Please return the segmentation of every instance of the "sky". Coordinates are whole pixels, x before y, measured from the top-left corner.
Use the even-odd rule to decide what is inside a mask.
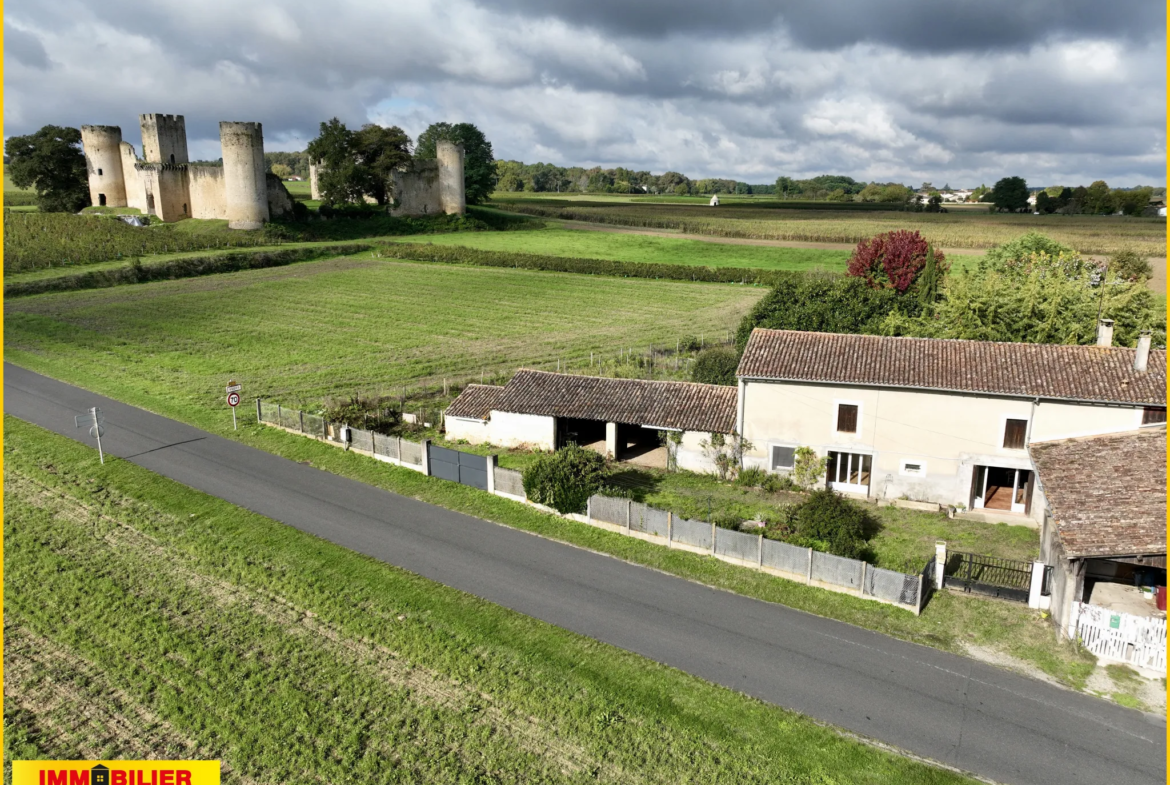
[[[261,121],[267,150],[302,150],[322,121],[336,116],[353,128],[367,122],[400,126],[414,138],[432,122],[472,122],[491,140],[497,159],[682,172],[692,178],[723,177],[755,183],[833,173],[871,181],[970,187],[1017,174],[1036,186],[1086,184],[1102,178],[1115,188],[1166,182],[1166,7],[1155,0],[830,0],[783,2],[760,0],[407,0],[327,3],[320,0],[222,0],[130,2],[123,0],[9,0],[4,7],[4,135],[25,134],[45,125],[118,124],[140,152],[139,113],[185,114],[191,158],[219,158],[218,120]]]

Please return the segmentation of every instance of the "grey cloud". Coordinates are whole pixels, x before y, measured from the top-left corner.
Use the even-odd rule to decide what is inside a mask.
[[[43,70],[48,68],[50,64],[48,56],[42,43],[36,36],[16,28],[6,23],[4,27],[4,51],[6,58],[11,57],[17,62],[29,67]]]

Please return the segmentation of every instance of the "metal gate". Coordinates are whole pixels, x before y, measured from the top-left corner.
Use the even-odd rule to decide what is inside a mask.
[[[488,490],[488,459],[484,456],[476,455],[428,444],[429,474],[433,476],[467,485],[484,490]]]
[[[947,557],[944,573],[944,586],[958,587],[965,592],[1023,602],[1028,602],[1032,568],[1031,563],[962,552],[950,552]]]

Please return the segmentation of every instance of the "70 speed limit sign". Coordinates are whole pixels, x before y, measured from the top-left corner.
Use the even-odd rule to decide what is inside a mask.
[[[227,402],[229,406],[234,407],[238,405],[240,401],[240,397],[237,392],[233,392],[227,395]]]

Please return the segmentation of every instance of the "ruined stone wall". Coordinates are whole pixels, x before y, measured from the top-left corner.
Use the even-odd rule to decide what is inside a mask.
[[[201,219],[226,219],[227,215],[223,167],[204,165],[188,165],[188,183],[191,217]]]
[[[155,215],[165,222],[174,222],[190,217],[190,208],[188,190],[188,169],[186,165],[159,164],[143,162],[136,165],[136,169],[145,186],[148,213]]]
[[[149,163],[161,163],[184,164],[188,162],[188,156],[184,117],[180,115],[144,114],[139,116],[143,142],[143,159]]]
[[[247,229],[258,229],[269,220],[269,214],[263,146],[262,127],[260,123],[244,122],[220,122],[221,143],[224,166],[224,177],[227,215],[230,228]]]
[[[122,141],[119,146],[126,197],[126,206],[140,210],[144,214],[148,213],[145,187],[135,166],[139,162],[134,147],[128,142]]]
[[[125,182],[123,174],[121,150],[121,129],[116,126],[83,125],[80,130],[86,163],[91,204],[95,206],[124,207],[128,205]]]
[[[312,200],[320,200],[320,193],[318,183],[318,165],[314,162],[310,162],[309,170],[310,188],[310,195]]]
[[[293,211],[293,199],[280,177],[268,171],[266,175],[266,188],[269,213],[270,218],[274,218],[291,215]]]
[[[464,170],[464,151],[462,146],[445,140],[438,140],[436,150],[439,172],[439,189],[441,208],[446,214],[464,214],[466,210]]]
[[[412,160],[404,169],[394,171],[391,180],[392,199],[390,213],[394,216],[416,216],[440,214],[444,212],[440,192],[440,177],[439,162],[435,160]]]

